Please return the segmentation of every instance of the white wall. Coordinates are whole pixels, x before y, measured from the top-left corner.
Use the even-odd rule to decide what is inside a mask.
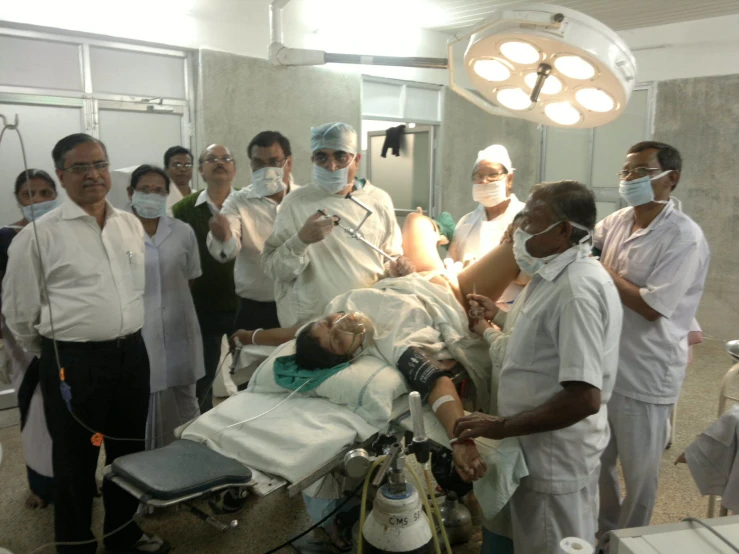
[[[269,43],[269,0],[64,0],[26,0],[22,2],[0,2],[0,22],[35,25],[192,49],[203,48],[266,59]],[[288,47],[317,49],[340,53],[405,56],[446,57],[446,34],[426,30],[414,25],[413,9],[418,0],[374,0],[370,4],[332,0],[293,0],[283,11],[284,43]],[[441,84],[446,84],[446,71],[362,66],[344,66],[345,70],[371,75]]]
[[[619,33],[628,44],[637,60],[638,73],[637,80],[641,82],[735,74],[739,74],[739,15],[735,15],[625,31]]]

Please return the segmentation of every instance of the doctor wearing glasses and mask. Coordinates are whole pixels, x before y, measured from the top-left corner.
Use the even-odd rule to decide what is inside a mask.
[[[293,158],[289,140],[277,131],[263,131],[253,138],[247,148],[252,174],[252,184],[237,192],[227,199],[221,212],[213,218],[207,238],[208,249],[213,258],[221,264],[235,260],[234,279],[239,301],[239,308],[235,328],[247,330],[267,329],[279,327],[273,280],[266,276],[262,268],[261,255],[267,238],[273,230],[274,222],[283,201],[287,195],[299,189],[292,179]]]
[[[611,440],[603,456],[600,489],[599,535],[603,537],[608,531],[649,525],[656,499],[660,462],[665,448],[668,424],[673,406],[679,395],[688,361],[688,337],[703,290],[710,257],[708,245],[700,227],[672,203],[671,196],[681,177],[682,161],[678,150],[667,144],[649,141],[636,144],[628,152],[620,174],[619,194],[629,206],[608,216],[595,227],[594,247],[601,252],[601,262],[613,278],[624,307],[623,330],[621,337],[618,373],[613,394],[608,406]],[[621,462],[627,495],[622,501],[616,459]]]
[[[311,144],[313,168],[312,183],[286,196],[275,219],[274,229],[266,242],[262,256],[262,266],[267,276],[275,281],[275,293],[279,322],[283,328],[298,325],[320,316],[329,302],[336,296],[350,290],[370,287],[387,272],[395,276],[412,273],[411,264],[404,257],[385,265],[385,260],[380,254],[335,226],[337,218],[320,215],[319,210],[339,218],[344,226],[357,227],[368,212],[345,197],[349,193],[374,211],[360,228],[364,238],[392,257],[402,255],[402,239],[391,199],[387,193],[364,180],[356,178],[361,158],[356,132],[348,123],[327,123],[311,129]]]
[[[591,235],[596,219],[595,199],[591,190],[574,180],[540,184],[533,189],[513,238],[513,250],[518,267],[533,277],[519,299],[520,311],[510,336],[499,380],[498,398],[499,416],[477,413],[457,419],[453,434],[461,440],[483,436],[497,440],[509,437],[519,437],[529,471],[510,500],[514,548],[516,553],[557,554],[561,539],[572,536],[592,541],[596,529],[598,480],[600,473],[600,458],[609,440],[607,404],[615,382],[623,312],[616,287],[607,272],[591,254]]]

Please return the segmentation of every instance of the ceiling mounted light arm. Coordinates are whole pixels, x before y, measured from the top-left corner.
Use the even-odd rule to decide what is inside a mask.
[[[288,48],[283,43],[282,20],[282,10],[291,0],[271,0],[270,7],[270,34],[269,59],[274,65],[289,66],[308,66],[323,65],[327,63],[353,64],[410,67],[428,69],[447,69],[448,61],[444,58],[406,57],[379,56],[333,53],[317,50]]]

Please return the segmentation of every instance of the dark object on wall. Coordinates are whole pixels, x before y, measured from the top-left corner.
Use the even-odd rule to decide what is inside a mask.
[[[386,138],[382,150],[381,157],[386,158],[388,149],[392,150],[392,154],[398,158],[400,155],[400,151],[401,141],[405,131],[405,125],[402,125],[390,128],[386,130]]]

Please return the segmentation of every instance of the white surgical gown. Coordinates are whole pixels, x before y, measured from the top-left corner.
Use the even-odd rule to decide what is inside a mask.
[[[275,280],[275,295],[280,323],[284,327],[291,327],[320,316],[326,306],[335,296],[350,290],[370,287],[383,275],[385,259],[375,251],[338,228],[320,242],[308,245],[298,239],[298,233],[308,218],[316,214],[318,209],[325,209],[327,213],[341,217],[341,224],[352,228],[360,224],[367,211],[341,195],[331,195],[317,185],[310,184],[286,196],[276,217],[273,232],[267,240],[262,256],[262,263],[265,274]],[[402,236],[395,217],[392,201],[386,192],[366,182],[362,188],[352,193],[354,197],[372,209],[373,213],[361,227],[362,234],[368,241],[392,256],[402,254]]]

